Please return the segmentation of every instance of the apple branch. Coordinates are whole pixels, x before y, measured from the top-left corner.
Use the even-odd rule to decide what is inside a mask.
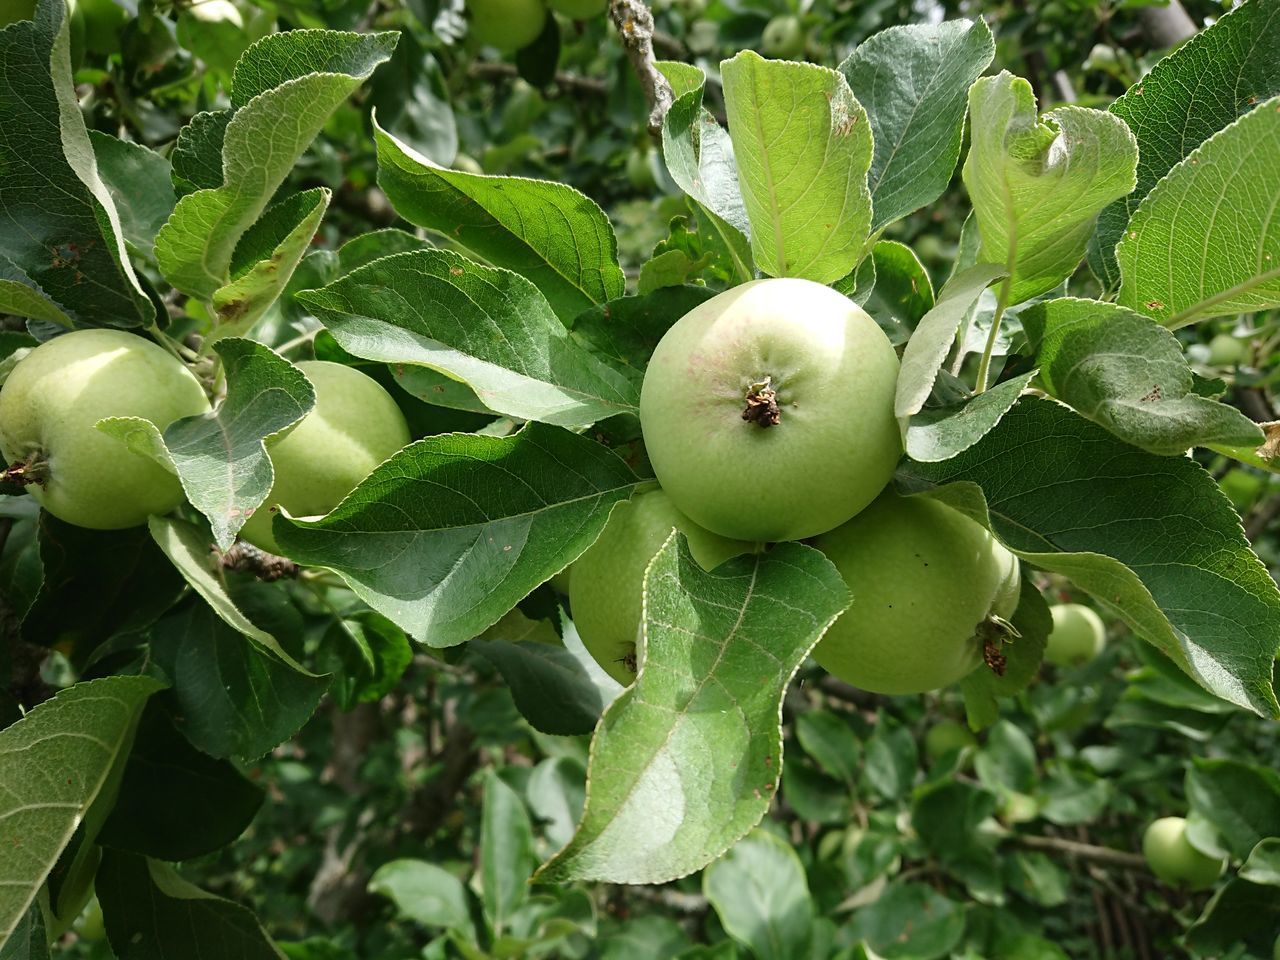
[[[1133,870],[1145,871],[1149,869],[1144,858],[1138,854],[1050,836],[1028,835],[1017,835],[1012,838],[1015,843],[1025,848],[1061,854],[1093,863]]]
[[[610,0],[609,14],[619,33],[625,50],[639,81],[650,109],[648,121],[649,132],[656,137],[660,135],[664,118],[673,101],[672,89],[666,79],[657,68],[653,48],[655,30],[653,17],[644,0]]]

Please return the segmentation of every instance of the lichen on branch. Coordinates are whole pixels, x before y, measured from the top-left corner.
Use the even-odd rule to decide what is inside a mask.
[[[653,48],[655,26],[651,12],[643,0],[610,0],[609,14],[619,33],[628,57],[639,80],[649,108],[648,129],[655,138],[660,135],[664,118],[673,101],[673,94],[669,83],[657,68]]]

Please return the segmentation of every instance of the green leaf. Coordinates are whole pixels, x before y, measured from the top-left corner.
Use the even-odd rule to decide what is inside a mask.
[[[991,31],[981,18],[974,20],[959,19],[941,23],[890,27],[867,38],[839,66],[856,98],[866,107],[873,135],[874,151],[868,178],[873,202],[873,232],[936,200],[946,189],[959,159],[969,88],[990,63],[996,50]]]
[[[584,426],[619,413],[638,411],[639,385],[598,359],[576,342],[534,285],[516,273],[476,263],[450,250],[419,250],[385,258],[359,268],[323,288],[299,293],[296,298],[312,310],[343,348],[357,356],[391,363],[423,365],[469,385],[487,408],[508,416],[572,427]]]
[[[911,811],[912,825],[926,848],[959,879],[981,889],[990,886],[998,870],[994,837],[981,827],[995,812],[998,800],[995,794],[972,783],[948,778],[925,786],[914,795]]]
[[[622,298],[584,312],[575,319],[571,327],[573,340],[580,342],[615,371],[621,373],[631,381],[638,396],[648,362],[656,345],[671,326],[688,312],[715,295],[715,291],[699,286],[683,285],[661,288],[643,296]]]
[[[703,874],[703,890],[728,935],[749,949],[757,960],[795,960],[806,955],[815,913],[803,865],[790,845],[768,831],[757,829],[735,844],[727,854],[709,866]]]
[[[871,252],[876,277],[875,284],[865,305],[867,310],[883,328],[909,334],[934,305],[935,300],[933,287],[927,272],[911,248],[896,241],[881,240],[875,243]],[[905,340],[905,335],[889,335],[895,343]]]
[[[915,780],[918,763],[917,745],[910,731],[903,727],[881,724],[865,743],[866,752],[865,779],[870,786],[885,799],[895,799],[904,795],[910,790]]]
[[[250,763],[294,735],[313,714],[328,686],[328,678],[301,674],[249,643],[213,613],[207,605],[196,600],[160,621],[151,631],[150,651],[153,659],[169,680],[171,689],[164,695],[181,721],[181,730],[194,746],[212,756]]]
[[[212,414],[178,420],[163,431],[164,443],[190,502],[208,518],[217,544],[223,551],[229,548],[247,517],[265,501],[275,475],[263,441],[300,421],[314,406],[314,388],[300,370],[262,344],[246,339],[226,338],[213,346],[222,360],[227,387],[226,395]]]
[[[1140,147],[1136,189],[1102,211],[1090,249],[1090,265],[1107,288],[1119,286],[1120,275],[1114,251],[1132,214],[1158,181],[1204,141],[1258,103],[1280,93],[1280,59],[1273,54],[1280,45],[1280,9],[1265,0],[1249,0],[1229,10],[1158,63],[1108,109],[1124,120],[1133,132]]]
[[[17,20],[0,33],[0,128],[8,133],[0,142],[0,275],[0,309],[63,324],[66,316],[77,326],[138,327],[153,322],[156,310],[142,289],[127,256],[120,219],[108,189],[100,177],[72,80],[67,8],[61,0],[40,0],[32,20]]]
[[[513,610],[472,644],[471,648],[493,664],[502,675],[520,712],[536,730],[552,735],[567,736],[590,734],[604,709],[622,687],[599,667],[582,645],[571,626],[567,626],[564,644],[549,622],[530,620],[517,610]]]
[[[201,189],[212,189],[222,186],[224,179],[222,153],[227,127],[235,112],[231,109],[198,112],[179,132],[171,158],[173,184],[179,196]]]
[[[1018,400],[1034,375],[1033,371],[1002,382],[978,395],[958,402],[936,407],[927,407],[912,417],[907,429],[905,446],[909,457],[920,462],[936,462],[949,460],[968,450],[994,429]]]
[[[1272,98],[1205,141],[1152,189],[1135,212],[1116,250],[1121,276],[1119,303],[1143,312],[1173,330],[1210,317],[1265,310],[1280,304],[1280,184],[1273,175],[1280,150],[1280,97]]]
[[[536,286],[564,322],[588,307],[622,296],[625,278],[617,261],[617,241],[609,221],[596,203],[563,183],[465,173],[438,166],[375,124],[379,171],[378,182],[400,215],[417,226],[433,230],[479,255],[489,263],[522,275]]]
[[[1195,759],[1186,774],[1186,791],[1190,809],[1213,826],[1232,855],[1239,859],[1245,859],[1259,842],[1268,837],[1280,836],[1280,774],[1271,769],[1229,759]]]
[[[1157,454],[1177,455],[1196,445],[1222,444],[1257,447],[1263,441],[1261,429],[1237,409],[1195,393],[1194,379],[1177,338],[1150,319],[1118,305],[1089,300],[1059,299],[1035,304],[1020,314],[1025,333],[1038,351],[1039,377],[1046,391],[1127,442]]]
[[[955,340],[960,323],[974,306],[983,290],[1003,274],[1002,268],[989,264],[978,264],[960,272],[947,281],[931,309],[921,317],[903,353],[895,397],[895,415],[899,420],[905,442],[908,438],[908,425],[911,418],[922,410],[929,397],[940,370]]]
[[[703,104],[706,75],[700,67],[679,62],[658,62],[657,66],[672,86],[674,99],[663,120],[663,160],[674,181],[707,215],[712,226],[721,236],[740,273],[746,280],[752,277],[749,242],[750,226],[739,183],[731,138]]]
[[[466,889],[457,877],[440,867],[426,861],[411,859],[397,859],[384,864],[373,874],[368,886],[369,892],[389,898],[400,915],[424,927],[436,929],[456,929],[469,936],[474,935]]]
[[[144,704],[161,685],[147,677],[109,677],[72,685],[31,710],[23,718],[0,731],[0,782],[6,786],[0,801],[0,848],[7,852],[0,860],[0,944],[7,940],[26,913],[59,856],[100,795],[109,798],[118,780],[118,771],[131,746],[136,725]]]
[[[262,804],[264,791],[244,777],[231,763],[202,754],[175,728],[171,716],[153,705],[144,712],[131,754],[125,767],[117,800],[98,837],[103,845],[168,861],[184,860],[213,852],[233,842],[244,832]]]
[[[1253,883],[1243,878],[1233,878],[1214,894],[1201,915],[1189,928],[1185,937],[1187,945],[1206,956],[1218,956],[1244,946],[1250,949],[1251,954],[1264,957],[1274,949],[1277,928],[1280,924],[1280,901],[1273,886]]]
[[[418,639],[438,648],[468,641],[494,623],[530,591],[576,559],[598,536],[614,503],[627,498],[640,480],[619,457],[587,437],[532,423],[513,436],[443,435],[415,442],[375,470],[328,517],[300,522],[280,515],[273,521],[273,532],[286,554],[298,562],[335,569],[362,599]]]
[[[856,912],[844,931],[855,940],[863,940],[885,960],[933,960],[946,956],[960,941],[965,925],[965,916],[959,905],[924,884],[916,883],[902,883],[889,886],[879,899]]]
[[[20,919],[7,940],[0,941],[0,960],[49,960],[49,946],[42,912],[38,903],[34,902]]]
[[[570,841],[577,821],[581,816],[584,804],[586,771],[584,765],[572,756],[547,757],[537,764],[530,775],[526,790],[526,799],[540,833],[553,852]]]
[[[112,531],[91,530],[68,524],[42,511],[38,530],[39,562],[43,572],[39,590],[22,619],[23,635],[45,646],[68,644],[75,664],[85,664],[95,649],[113,636],[143,629],[164,613],[178,598],[186,585],[143,527]]]
[[[368,100],[387,130],[417,151],[443,166],[453,163],[458,152],[458,132],[446,78],[435,56],[422,46],[411,31],[403,31],[392,58],[371,78]]]
[[[99,175],[116,205],[125,241],[144,258],[153,259],[154,238],[172,212],[176,199],[172,183],[171,163],[162,155],[142,145],[118,139],[93,129],[89,132]]]
[[[480,854],[480,876],[485,912],[495,937],[511,922],[514,913],[524,902],[528,894],[528,882],[536,865],[533,849],[532,828],[528,813],[519,795],[490,769],[486,777],[481,818]]]
[[[982,238],[980,260],[1004,265],[1007,275],[1004,301],[1012,306],[1050,290],[1072,274],[1080,262],[1100,209],[1134,188],[1137,145],[1125,122],[1110,113],[1073,106],[1060,107],[1038,119],[1035,96],[1028,82],[1005,72],[978,80],[968,93],[974,139],[962,172]]]
[[[387,618],[367,609],[357,609],[335,619],[326,636],[331,658],[320,669],[326,669],[334,676],[331,692],[342,710],[350,710],[356,703],[377,703],[395,687],[412,661],[413,647],[407,635]]]
[[[958,485],[935,494],[987,524],[1018,555],[1037,567],[1062,574],[1099,600],[1213,694],[1265,716],[1280,715],[1271,681],[1272,665],[1280,639],[1280,592],[1245,540],[1236,513],[1208,472],[1185,457],[1158,457],[1118,441],[1101,428],[1051,400],[1023,396],[992,432],[958,457],[939,463],[906,463],[898,474],[908,485]]]
[[[799,277],[826,284],[843,278],[862,259],[871,221],[871,199],[866,180],[872,153],[871,132],[866,113],[839,72],[811,64],[786,61],[767,61],[748,49],[720,64],[726,109],[742,193],[751,228],[751,245],[756,266],[767,275]]]
[[[802,747],[827,774],[847,784],[855,782],[861,751],[861,747],[851,726],[841,715],[829,710],[812,709],[800,714],[795,720],[795,732]]]
[[[983,785],[996,792],[1003,790],[1030,793],[1037,783],[1035,749],[1027,734],[1008,720],[1000,720],[988,731],[985,744],[979,749],[975,758],[975,771]]]
[[[273,195],[333,112],[392,52],[399,34],[392,32],[360,34],[321,30],[293,30],[267,36],[250,47],[236,66],[232,90],[234,113],[226,125],[222,145],[222,183],[208,186],[182,197],[156,240],[156,258],[164,277],[177,289],[208,300],[230,280],[230,269],[236,245],[266,208]]]
[[[675,533],[649,565],[645,580],[644,633],[637,680],[606,709],[592,742],[586,809],[573,840],[539,871],[538,880],[596,879],[632,883],[659,883],[686,875],[707,865],[748,832],[767,811],[781,767],[780,705],[783,693],[796,669],[827,627],[849,603],[848,591],[835,568],[818,552],[796,543],[781,543],[766,553],[733,559],[708,574],[692,558],[683,537]],[[674,672],[667,664],[688,664]]]
[[[216,561],[211,554],[208,541],[200,528],[183,520],[152,515],[147,524],[153,539],[191,586],[220,618],[237,632],[276,656],[283,663],[302,674],[314,676],[292,657],[272,634],[256,626],[239,608],[227,592],[226,585],[215,570]]]
[[[119,960],[162,960],[191,956],[193,944],[198,944],[200,960],[281,960],[282,956],[249,909],[202,891],[181,878],[172,867],[133,854],[105,850],[96,885],[112,950]]]
[[[1269,837],[1260,841],[1249,854],[1246,861],[1239,871],[1240,878],[1254,883],[1273,886],[1280,886],[1280,837]]]
[[[217,322],[209,336],[210,340],[247,333],[281,296],[303,256],[308,250],[329,204],[331,193],[327,188],[314,188],[294,195],[269,208],[258,221],[245,232],[234,250],[230,267],[232,280],[214,292],[212,300]]]

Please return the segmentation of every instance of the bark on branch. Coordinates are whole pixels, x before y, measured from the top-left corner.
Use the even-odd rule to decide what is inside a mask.
[[[1026,848],[1062,854],[1093,863],[1146,872],[1149,868],[1144,858],[1139,854],[1078,842],[1057,837],[1033,835],[1019,835],[1011,839],[1017,844]]]
[[[652,15],[644,0],[610,0],[609,14],[619,33],[629,60],[639,81],[649,108],[648,127],[650,134],[656,137],[660,136],[664,118],[673,101],[672,89],[666,79],[657,68],[653,48],[655,26]]]

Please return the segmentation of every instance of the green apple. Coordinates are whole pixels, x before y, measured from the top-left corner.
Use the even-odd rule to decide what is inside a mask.
[[[1058,666],[1076,666],[1092,660],[1098,656],[1105,644],[1105,627],[1101,619],[1095,611],[1083,604],[1058,604],[1051,608],[1053,628],[1048,638],[1044,656],[1046,660]]]
[[[694,308],[669,329],[656,347],[643,380],[640,415],[645,445],[658,480],[677,507],[699,525],[729,538],[756,541],[795,540],[830,531],[863,510],[887,484],[903,450],[893,408],[899,360],[887,337],[861,308],[831,288],[803,279],[783,278],[751,281],[716,296]]]
[[[963,748],[976,746],[977,740],[967,726],[951,720],[942,720],[930,727],[924,738],[925,755],[935,761]]]
[[[632,150],[628,155],[625,167],[627,178],[633,187],[641,191],[652,190],[656,185],[656,179],[651,163],[650,152],[646,149]]]
[[[101,941],[105,936],[105,929],[101,905],[95,895],[73,925],[73,929],[80,939],[91,942]]]
[[[607,8],[608,0],[548,0],[548,4],[552,10],[574,20],[584,20],[598,17],[604,14]]]
[[[599,538],[570,568],[569,596],[572,618],[584,645],[604,670],[624,685],[634,681],[637,670],[637,643],[642,621],[642,590],[645,570],[675,527],[686,536],[693,559],[708,570],[734,556],[753,550],[752,544],[727,539],[704,530],[679,511],[663,491],[653,489],[616,506]]]
[[[1206,855],[1193,847],[1186,837],[1186,820],[1181,817],[1163,817],[1150,824],[1145,832],[1142,845],[1145,857],[1154,874],[1168,885],[1188,887],[1193,890],[1204,889],[1213,885],[1225,866],[1224,860]]]
[[[1213,337],[1209,345],[1209,364],[1217,366],[1234,366],[1245,360],[1247,352],[1246,345],[1240,340],[1226,333],[1221,333]]]
[[[297,364],[315,388],[316,406],[291,430],[266,442],[275,476],[270,493],[241,529],[241,538],[271,553],[279,552],[271,527],[273,516],[281,506],[293,517],[320,516],[329,513],[375,468],[411,441],[405,418],[389,393],[373,379],[352,367],[325,361],[304,361]]]
[[[761,52],[768,57],[787,59],[797,57],[803,54],[806,46],[806,37],[799,18],[794,15],[781,15],[775,17],[768,22],[762,34]]]
[[[851,590],[854,604],[834,622],[813,652],[814,659],[830,673],[861,689],[886,694],[911,694],[944,687],[959,680],[983,663],[984,640],[1002,630],[997,619],[1013,615],[1016,599],[1007,582],[1018,574],[1016,559],[1010,563],[1008,552],[984,527],[942,503],[925,497],[900,497],[888,491],[849,522],[813,542],[834,563]]]
[[[1278,936],[1273,947],[1273,960],[1280,960],[1280,936]]]
[[[1010,791],[1001,797],[999,803],[999,810],[1001,818],[1008,823],[1023,823],[1035,820],[1039,815],[1039,804],[1033,796],[1017,791]]]
[[[547,16],[547,12],[542,0],[467,0],[467,8],[470,14],[470,38],[480,44],[494,47],[505,53],[512,53],[532,43],[542,32]]]
[[[168,513],[184,499],[178,477],[147,456],[130,451],[123,443],[94,427],[99,420],[111,417],[135,417],[149,420],[162,430],[177,419],[207,412],[210,404],[199,381],[182,363],[156,344],[140,336],[116,330],[89,329],[63,334],[41,345],[17,364],[0,393],[0,450],[11,466],[22,463],[29,491],[52,515],[75,525],[97,529],[121,529],[145,523],[149,515]]]

